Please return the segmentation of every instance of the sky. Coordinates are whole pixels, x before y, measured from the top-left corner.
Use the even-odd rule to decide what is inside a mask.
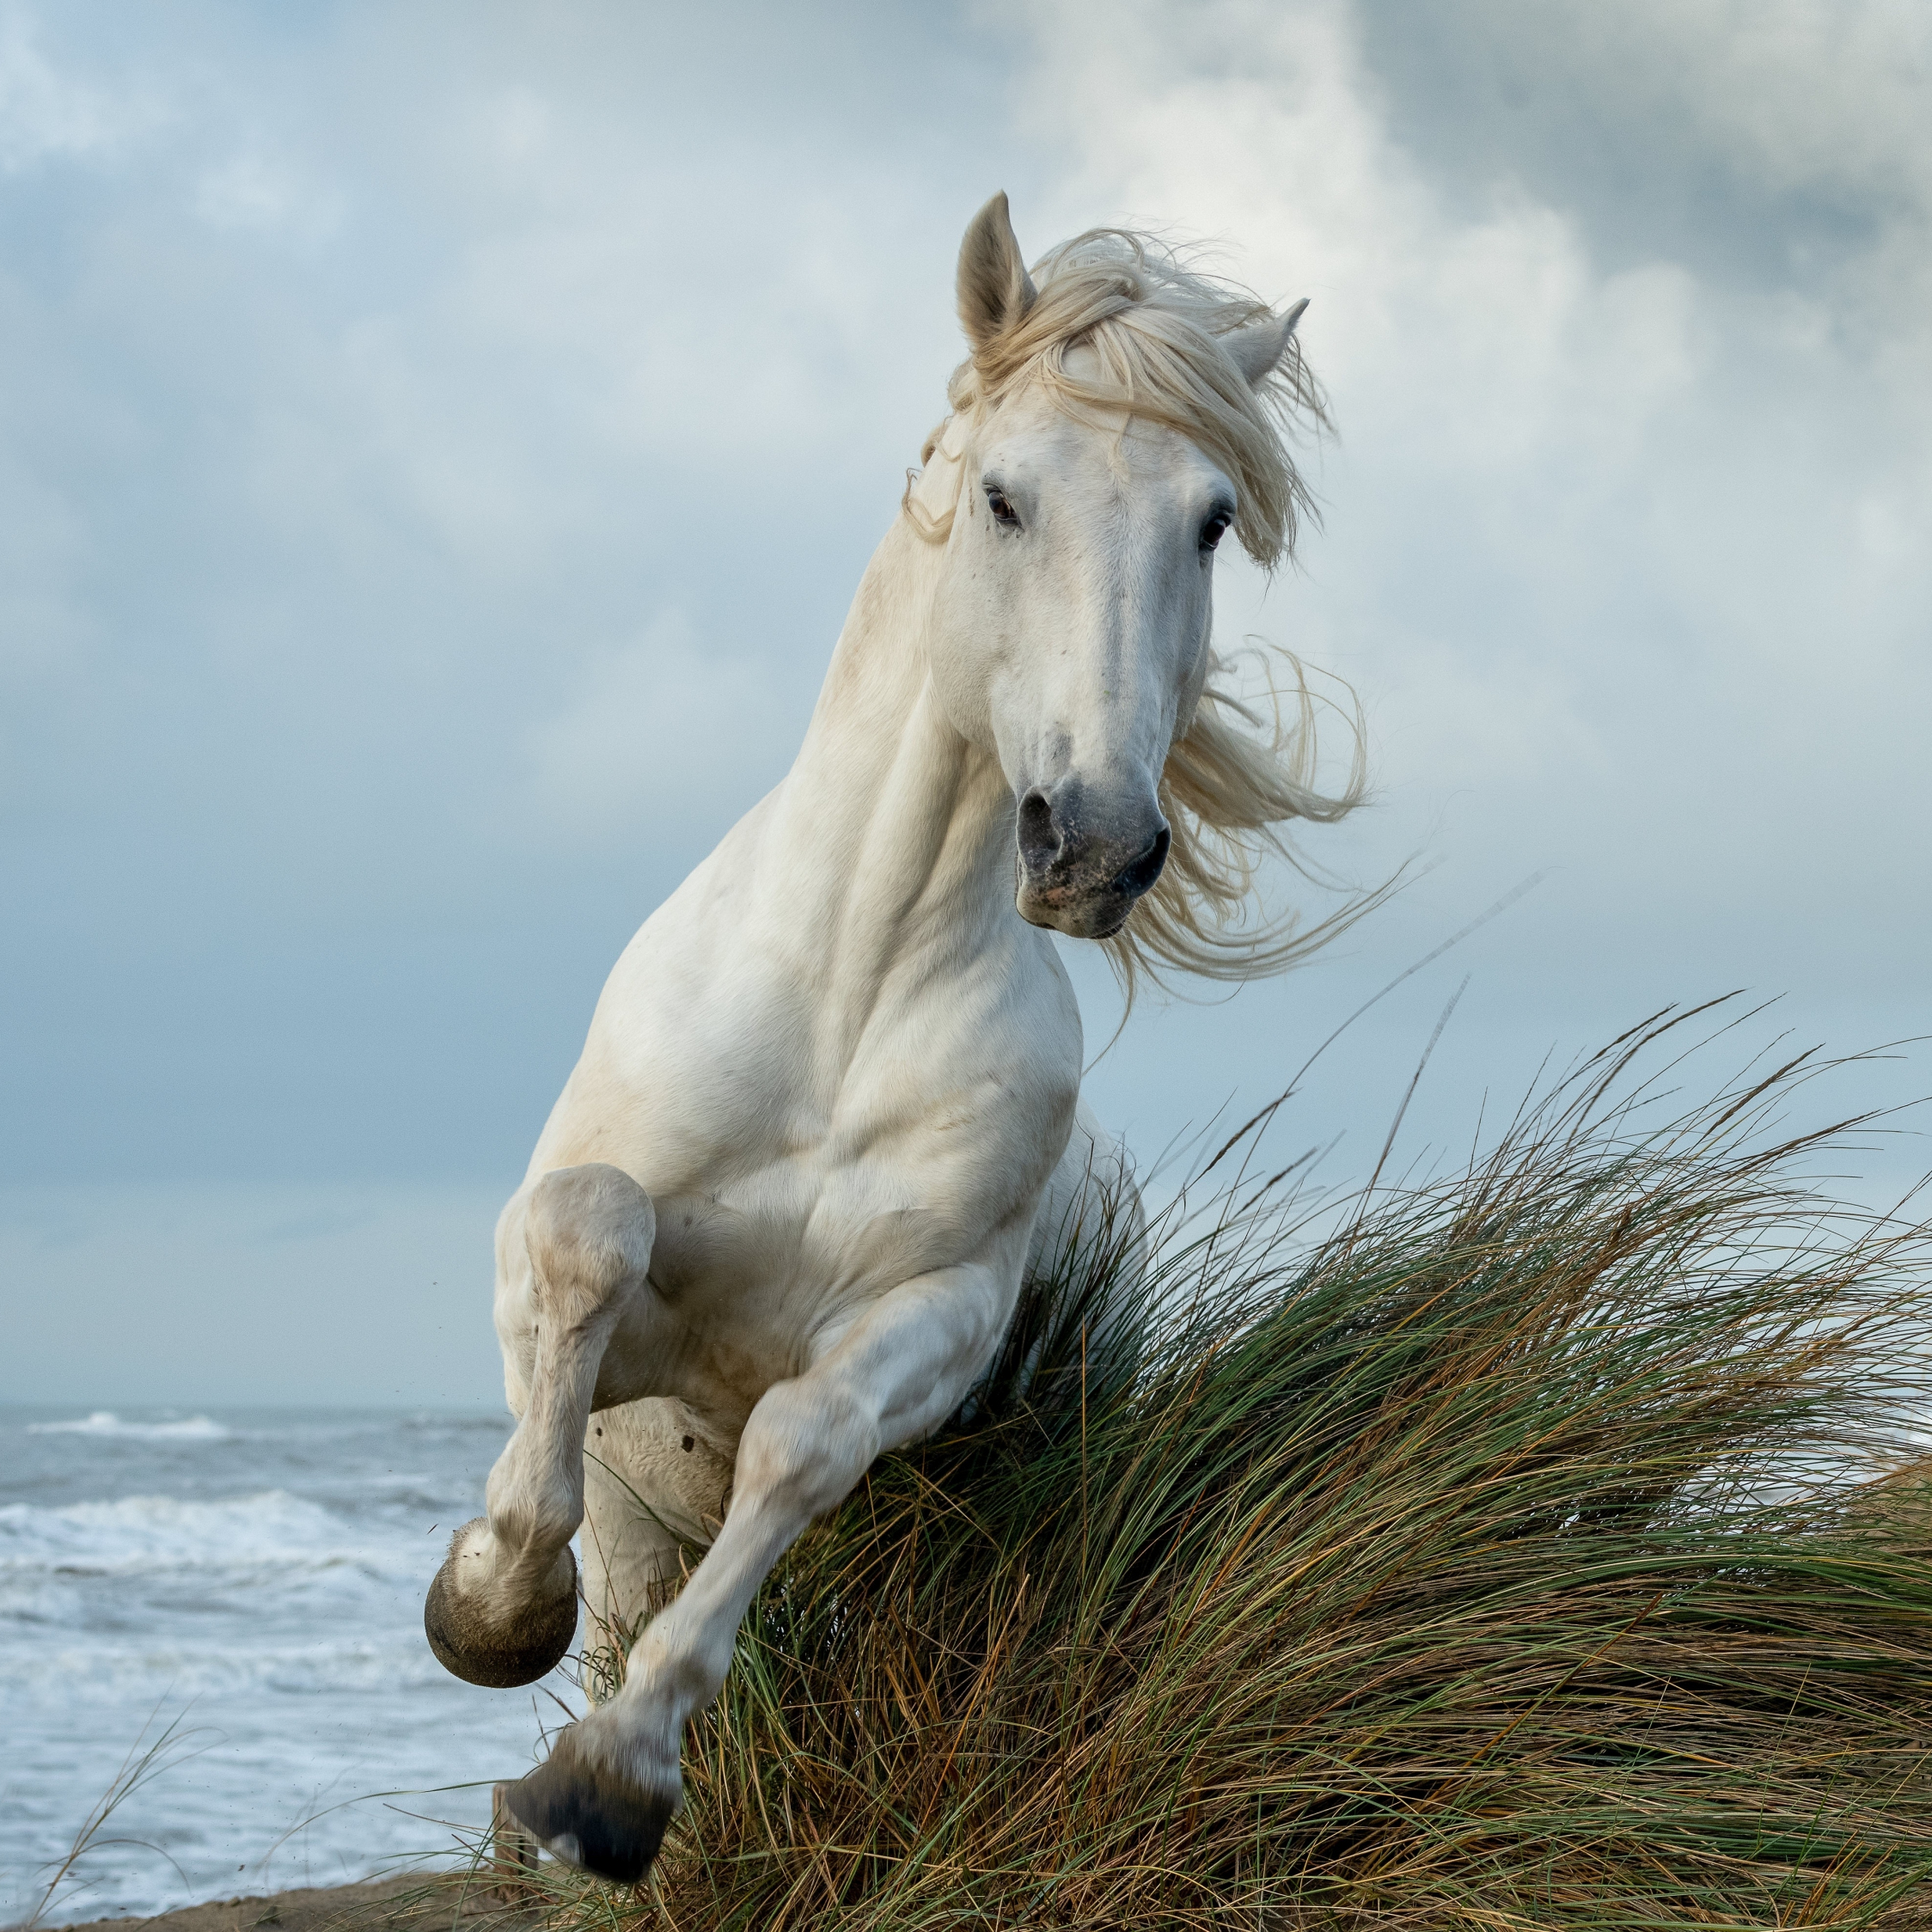
[[[1929,1032],[1932,665],[1932,12],[1878,0],[1134,0],[672,8],[651,4],[0,4],[0,1287],[9,1313],[0,1398],[64,1403],[498,1403],[489,1237],[627,936],[790,761],[848,602],[960,357],[951,268],[965,222],[1000,187],[1030,255],[1085,227],[1124,222],[1193,243],[1270,300],[1311,299],[1301,333],[1338,432],[1305,456],[1324,514],[1292,572],[1218,565],[1220,638],[1285,645],[1363,706],[1374,800],[1303,847],[1340,880],[1403,889],[1302,971],[1206,1001],[1144,998],[1088,1079],[1092,1099],[1143,1159],[1264,1103],[1366,998],[1525,883],[1507,908],[1398,987],[1326,1050],[1275,1131],[1338,1183],[1367,1174],[1445,1006],[1464,990],[1402,1126],[1401,1164],[1455,1158],[1484,1113],[1656,1008],[1740,988],[1772,1005],[1685,1075],[1693,1089],[1781,1039],[1849,1053]],[[1848,1073],[1819,1105],[1902,1105],[1932,1088],[1923,1048]],[[1884,1197],[1932,1164],[1910,1132],[1869,1142],[1844,1184]],[[1103,966],[1068,946],[1096,1050],[1120,1012]]]

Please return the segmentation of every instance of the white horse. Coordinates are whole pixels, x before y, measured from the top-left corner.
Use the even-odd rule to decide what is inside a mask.
[[[760,1582],[809,1522],[844,1499],[881,1452],[931,1433],[969,1396],[1012,1319],[1032,1245],[1079,1221],[1084,1187],[1122,1180],[1120,1155],[1079,1103],[1083,1030],[1073,989],[1047,930],[1104,943],[1131,986],[1137,965],[1238,978],[1278,968],[1319,936],[1248,918],[1254,865],[1290,818],[1333,819],[1360,797],[1360,761],[1338,797],[1316,792],[1306,689],[1272,728],[1235,700],[1209,648],[1214,553],[1229,529],[1265,566],[1288,554],[1304,495],[1286,437],[1321,407],[1293,337],[1296,321],[1116,230],[1082,235],[1027,272],[1000,194],[975,217],[961,248],[957,298],[970,350],[896,520],[865,573],[795,766],[637,932],[602,991],[584,1048],[498,1226],[495,1314],[517,1428],[487,1482],[487,1513],[457,1532],[425,1607],[430,1642],[452,1672],[484,1684],[531,1682],[562,1657],[576,1631],[578,1580],[569,1541],[584,1519],[585,1599],[621,1642],[679,1575],[680,1535],[710,1544],[681,1591],[635,1637],[618,1687],[511,1791],[514,1814],[559,1856],[613,1880],[642,1876],[679,1801],[682,1730],[719,1690]]]

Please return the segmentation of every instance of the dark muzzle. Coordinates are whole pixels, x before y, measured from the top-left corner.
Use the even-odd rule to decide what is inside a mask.
[[[1089,792],[1070,777],[1051,788],[1031,786],[1019,800],[1016,835],[1021,875],[1017,897],[1018,910],[1030,922],[1080,938],[1105,938],[1121,928],[1136,901],[1158,882],[1168,854],[1171,835],[1153,799],[1109,801]]]

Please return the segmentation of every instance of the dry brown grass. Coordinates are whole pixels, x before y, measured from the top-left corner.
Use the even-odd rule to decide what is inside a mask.
[[[1495,1151],[1450,1180],[1364,1198],[1317,1239],[1294,1207],[1238,1177],[1213,1214],[1170,1223],[1147,1293],[1144,1345],[1104,1360],[1090,1343],[1112,1263],[1091,1256],[1049,1284],[968,1426],[878,1465],[849,1504],[803,1539],[763,1592],[724,1697],[689,1739],[686,1807],[649,1892],[631,1896],[556,1880],[558,1921],[731,1929],[1006,1927],[1156,1929],[1843,1926],[1904,1915],[1932,1860],[1932,1599],[1923,1462],[1874,1487],[1872,1473],[1910,1459],[1909,1420],[1924,1410],[1925,1234],[1819,1201],[1797,1175],[1825,1140],[1776,1141],[1772,1110],[1807,1071],[1801,1062],[1654,1128],[1642,1067],[1674,1037],[1662,1021],[1623,1041],[1522,1116]]]

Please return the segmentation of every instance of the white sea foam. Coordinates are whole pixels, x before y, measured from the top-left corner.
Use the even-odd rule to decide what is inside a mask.
[[[82,1418],[31,1423],[26,1426],[29,1434],[71,1434],[98,1437],[119,1437],[147,1441],[222,1441],[229,1439],[232,1431],[205,1415],[185,1419],[153,1421],[125,1421],[113,1411],[97,1410]]]
[[[417,1690],[441,1690],[448,1675],[429,1652],[418,1628],[394,1629],[394,1604],[385,1596],[374,1596],[352,1605],[349,1623],[383,1624],[377,1639],[265,1643],[242,1621],[211,1633],[163,1632],[122,1638],[95,1636],[83,1645],[0,1646],[0,1663],[12,1712],[17,1720],[83,1708],[128,1713],[149,1709],[163,1701],[170,1710],[220,1711],[223,1706],[279,1698],[334,1700],[364,1692],[400,1699]]]
[[[490,1780],[528,1768],[539,1722],[530,1691],[487,1691],[456,1682],[436,1662],[422,1634],[422,1596],[455,1524],[473,1514],[507,1425],[459,1416],[399,1418],[345,1412],[235,1412],[218,1421],[192,1409],[76,1410],[66,1421],[0,1418],[0,1705],[7,1804],[0,1807],[0,1926],[31,1912],[52,1868],[135,1741],[178,1717],[202,1752],[134,1794],[49,1909],[43,1923],[154,1912],[190,1898],[364,1876],[388,1859],[447,1845],[444,1817],[481,1827]],[[343,1800],[405,1788],[424,1791],[421,1802],[340,1804]]]
[[[152,1495],[51,1507],[24,1503],[0,1507],[0,1574],[54,1569],[70,1573],[121,1574],[162,1569],[230,1570],[263,1566],[311,1568],[336,1563],[378,1561],[381,1554],[366,1525],[352,1525],[321,1504],[277,1489],[237,1497],[199,1501]]]

